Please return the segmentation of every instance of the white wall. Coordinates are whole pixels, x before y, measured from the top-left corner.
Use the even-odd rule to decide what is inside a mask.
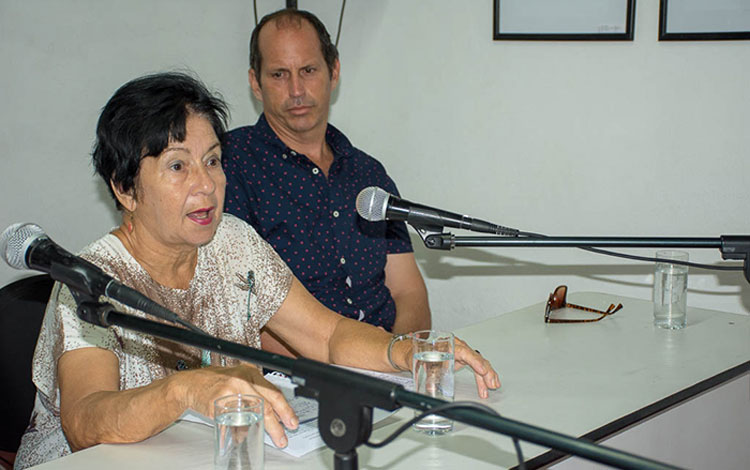
[[[750,41],[709,42],[657,42],[658,1],[638,1],[634,42],[492,42],[492,1],[370,1],[347,3],[340,46],[343,76],[330,119],[360,147],[382,160],[406,198],[525,230],[557,235],[699,236],[750,233],[747,217],[750,134]],[[178,68],[191,68],[231,102],[234,126],[254,122],[257,115],[246,81],[248,35],[253,23],[251,1],[133,0],[126,2],[31,0],[0,0],[0,229],[20,220],[38,222],[59,244],[76,251],[112,227],[118,221],[105,187],[93,176],[89,158],[98,112],[118,86],[143,73]],[[428,252],[415,237],[416,254],[428,284],[437,326],[454,328],[540,301],[558,284],[566,283],[572,291],[595,290],[649,299],[652,266],[565,249],[458,249],[451,252]],[[689,305],[746,313],[750,310],[750,287],[740,274],[691,270]],[[300,1],[300,7],[315,11],[335,34],[340,0]],[[719,250],[693,250],[691,259],[711,263],[720,260]],[[0,285],[27,274],[1,265]],[[283,6],[283,1],[260,0],[259,15]]]

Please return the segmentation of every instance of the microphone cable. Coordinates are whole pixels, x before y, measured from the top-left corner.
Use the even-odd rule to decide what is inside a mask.
[[[391,443],[397,437],[412,426],[413,424],[429,415],[445,410],[463,408],[469,408],[488,413],[494,416],[501,417],[499,413],[487,405],[471,401],[457,401],[437,406],[422,412],[409,420],[380,442],[373,442],[368,439],[364,444],[371,448],[381,448]],[[526,470],[525,463],[518,437],[511,437],[514,445],[518,461],[518,470]]]

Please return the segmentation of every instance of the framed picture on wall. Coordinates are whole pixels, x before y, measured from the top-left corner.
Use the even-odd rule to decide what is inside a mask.
[[[727,40],[750,39],[750,0],[660,0],[659,40]]]
[[[499,40],[633,40],[635,0],[493,0],[493,40]]]

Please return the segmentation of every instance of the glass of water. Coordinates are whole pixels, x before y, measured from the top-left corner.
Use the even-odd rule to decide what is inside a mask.
[[[688,261],[689,257],[688,253],[683,251],[665,250],[656,252],[656,258],[660,261],[656,263],[653,294],[654,310],[654,323],[657,327],[669,329],[680,329],[686,326],[686,309],[688,266],[670,263],[672,260]]]
[[[214,457],[214,470],[262,470],[264,466],[264,434],[263,411],[263,399],[257,396],[242,394],[235,394],[222,397],[214,401],[215,438]]]
[[[454,395],[454,357],[455,341],[453,333],[431,330],[425,330],[412,333],[413,351],[412,369],[415,388],[416,392],[449,401],[453,401]],[[431,435],[440,435],[449,432],[453,429],[453,424],[450,419],[437,415],[430,415],[414,424],[413,429]]]

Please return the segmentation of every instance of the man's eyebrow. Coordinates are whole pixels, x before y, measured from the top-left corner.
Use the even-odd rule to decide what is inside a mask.
[[[280,66],[272,67],[274,66],[269,66],[268,68],[267,66],[267,71],[270,72],[282,71],[286,71],[290,70],[286,67],[284,66]]]

